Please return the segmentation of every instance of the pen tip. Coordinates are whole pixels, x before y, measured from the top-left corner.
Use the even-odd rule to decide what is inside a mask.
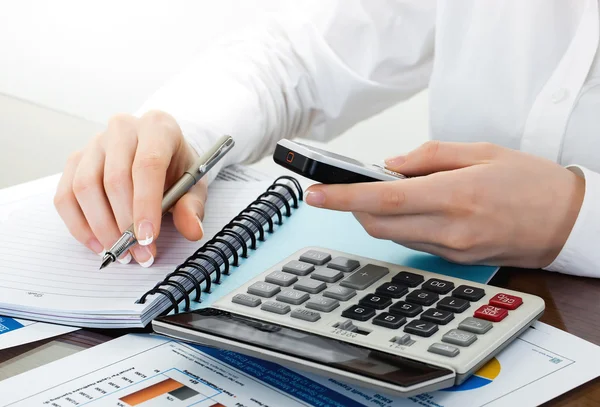
[[[99,269],[101,270],[106,267],[111,263],[114,261],[114,255],[110,254],[111,253],[106,253],[103,259]]]

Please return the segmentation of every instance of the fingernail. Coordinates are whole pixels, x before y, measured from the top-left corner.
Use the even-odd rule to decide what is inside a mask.
[[[317,205],[315,206],[322,205],[325,201],[325,195],[323,192],[319,191],[314,191],[312,190],[307,192],[305,200],[310,205]]]
[[[393,167],[397,167],[401,165],[406,162],[406,157],[404,156],[395,156],[397,157],[393,157],[385,159],[385,162],[387,166]]]
[[[197,219],[202,235],[201,237],[205,236],[204,235],[204,231],[202,222],[198,216]]]
[[[126,252],[126,254],[121,256],[119,259],[116,259],[122,264],[128,264],[131,262],[132,258],[131,254],[128,252]]]
[[[143,267],[147,268],[151,266],[154,262],[154,258],[149,248],[144,246],[137,245],[133,249],[136,261]]]
[[[97,254],[101,256],[105,255],[105,250],[101,243],[96,239],[94,238],[88,241],[88,247]]]
[[[136,238],[140,246],[146,246],[153,242],[153,234],[154,232],[152,223],[146,220],[143,220],[138,225]]]

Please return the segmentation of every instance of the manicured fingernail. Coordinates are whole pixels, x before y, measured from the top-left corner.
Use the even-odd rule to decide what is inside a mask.
[[[154,258],[149,248],[144,246],[137,245],[133,249],[136,261],[143,267],[149,267],[154,263]]]
[[[393,157],[385,159],[385,162],[387,166],[392,167],[397,167],[401,165],[406,162],[406,157],[404,156],[395,156],[397,157]]]
[[[123,254],[119,259],[116,259],[122,264],[128,264],[131,262],[132,258],[131,254],[128,252],[126,252],[124,256]]]
[[[99,255],[102,256],[105,254],[105,250],[101,243],[96,239],[94,238],[89,241],[88,242],[88,247],[93,251]]]
[[[143,220],[138,225],[136,238],[140,246],[146,246],[152,243],[154,237],[153,234],[154,232],[152,223],[146,220]]]
[[[310,205],[316,205],[314,206],[322,205],[325,201],[325,195],[323,192],[319,191],[314,191],[312,190],[307,192],[305,200]]]
[[[202,222],[198,216],[197,219],[202,235],[201,237],[205,236],[204,235],[204,231]]]

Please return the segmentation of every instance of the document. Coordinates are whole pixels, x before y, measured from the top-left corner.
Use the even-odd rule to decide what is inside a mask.
[[[600,375],[600,347],[542,323],[537,323],[463,384],[453,388],[408,398],[393,397],[328,378],[231,352],[207,347],[185,344],[151,335],[127,335],[4,381],[0,383],[0,406],[44,406],[63,407],[76,405],[121,407],[136,406],[149,407],[154,406],[247,407],[312,406],[331,407],[388,406],[474,407],[487,406],[537,406]]]
[[[0,316],[0,350],[6,349],[11,347],[41,340],[60,335],[80,329],[72,327],[52,324],[42,323],[26,320],[9,318],[9,317]]]

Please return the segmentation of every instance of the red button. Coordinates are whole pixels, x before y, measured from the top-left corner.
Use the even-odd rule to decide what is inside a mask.
[[[519,307],[523,303],[522,298],[515,296],[510,295],[501,293],[494,295],[494,297],[490,299],[489,304],[497,307],[504,308],[509,310],[513,310]]]
[[[508,314],[508,311],[505,309],[496,307],[489,305],[483,305],[474,312],[474,317],[487,320],[494,322],[498,322],[505,318]]]

